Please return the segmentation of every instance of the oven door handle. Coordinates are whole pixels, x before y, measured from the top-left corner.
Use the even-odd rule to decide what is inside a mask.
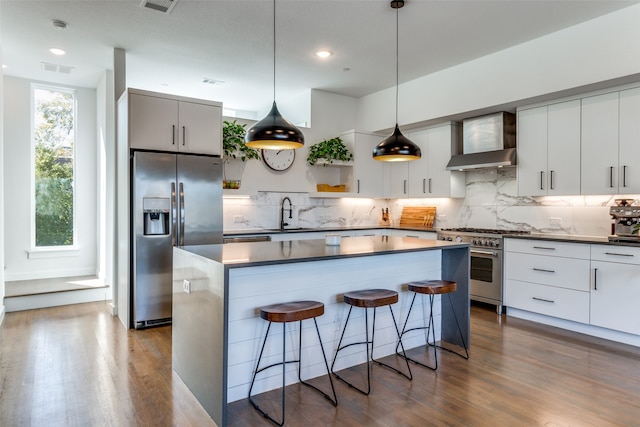
[[[471,250],[470,253],[472,254],[483,255],[487,255],[495,257],[499,256],[498,255],[496,251],[485,251],[475,250]]]

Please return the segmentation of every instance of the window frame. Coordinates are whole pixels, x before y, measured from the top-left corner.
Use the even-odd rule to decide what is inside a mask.
[[[77,253],[79,248],[77,226],[78,226],[77,215],[77,195],[76,176],[77,172],[76,161],[77,157],[78,115],[78,104],[77,93],[76,89],[61,86],[33,83],[32,82],[30,90],[30,192],[30,220],[31,226],[30,235],[30,250],[27,252],[28,258],[39,258],[43,257],[47,258],[55,255],[64,256],[65,252]],[[59,92],[70,94],[73,96],[73,146],[72,153],[73,157],[72,188],[73,192],[72,199],[73,206],[72,213],[73,218],[72,223],[73,245],[47,246],[36,246],[36,202],[35,198],[36,180],[35,174],[36,138],[35,120],[36,96],[36,90],[43,90]]]

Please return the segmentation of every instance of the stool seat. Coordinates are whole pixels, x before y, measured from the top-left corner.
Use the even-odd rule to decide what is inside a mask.
[[[272,322],[282,323],[299,321],[318,317],[324,314],[324,303],[313,301],[293,301],[295,302],[280,303],[262,307],[260,311],[260,315],[262,319]]]
[[[410,291],[423,294],[435,295],[440,294],[445,294],[457,291],[457,284],[455,281],[441,280],[425,280],[421,281],[411,282],[407,284]]]
[[[352,306],[369,308],[373,308],[398,303],[398,293],[395,291],[384,289],[368,289],[364,290],[349,292],[344,294],[344,302]]]

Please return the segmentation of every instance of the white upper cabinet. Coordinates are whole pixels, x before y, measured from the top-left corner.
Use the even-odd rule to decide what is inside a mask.
[[[222,108],[220,104],[215,102],[182,99],[172,96],[143,91],[129,90],[129,144],[130,148],[216,155],[222,155]]]
[[[580,194],[580,155],[581,133],[581,117],[580,100],[565,102],[534,108],[519,111],[517,128],[518,134],[518,194],[522,196],[566,195],[575,195]]]
[[[619,135],[618,131],[619,115],[619,92],[613,92],[605,94],[582,99],[582,121],[581,182],[582,194],[619,194],[619,152],[618,145]]]
[[[618,162],[619,172],[619,193],[624,194],[635,194],[640,193],[640,88],[621,91],[619,97],[619,158]]]
[[[460,143],[459,125],[447,124],[446,125],[434,127],[407,133],[407,137],[420,147],[422,154],[421,158],[414,161],[389,164],[389,183],[388,196],[394,198],[461,197],[465,197],[465,173],[456,171],[452,172],[446,170],[446,166],[452,156],[454,148]]]
[[[340,136],[347,145],[353,148],[354,159],[353,174],[350,193],[358,197],[366,197],[377,198],[384,196],[384,189],[385,177],[384,162],[374,160],[372,155],[374,147],[384,138],[378,135],[354,131],[350,131]]]

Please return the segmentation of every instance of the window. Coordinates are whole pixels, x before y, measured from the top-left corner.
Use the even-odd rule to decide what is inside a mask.
[[[73,91],[57,88],[38,86],[33,85],[33,98],[33,183],[33,226],[32,241],[35,247],[65,247],[73,246],[75,242],[74,193],[74,160],[76,109],[75,95]]]

